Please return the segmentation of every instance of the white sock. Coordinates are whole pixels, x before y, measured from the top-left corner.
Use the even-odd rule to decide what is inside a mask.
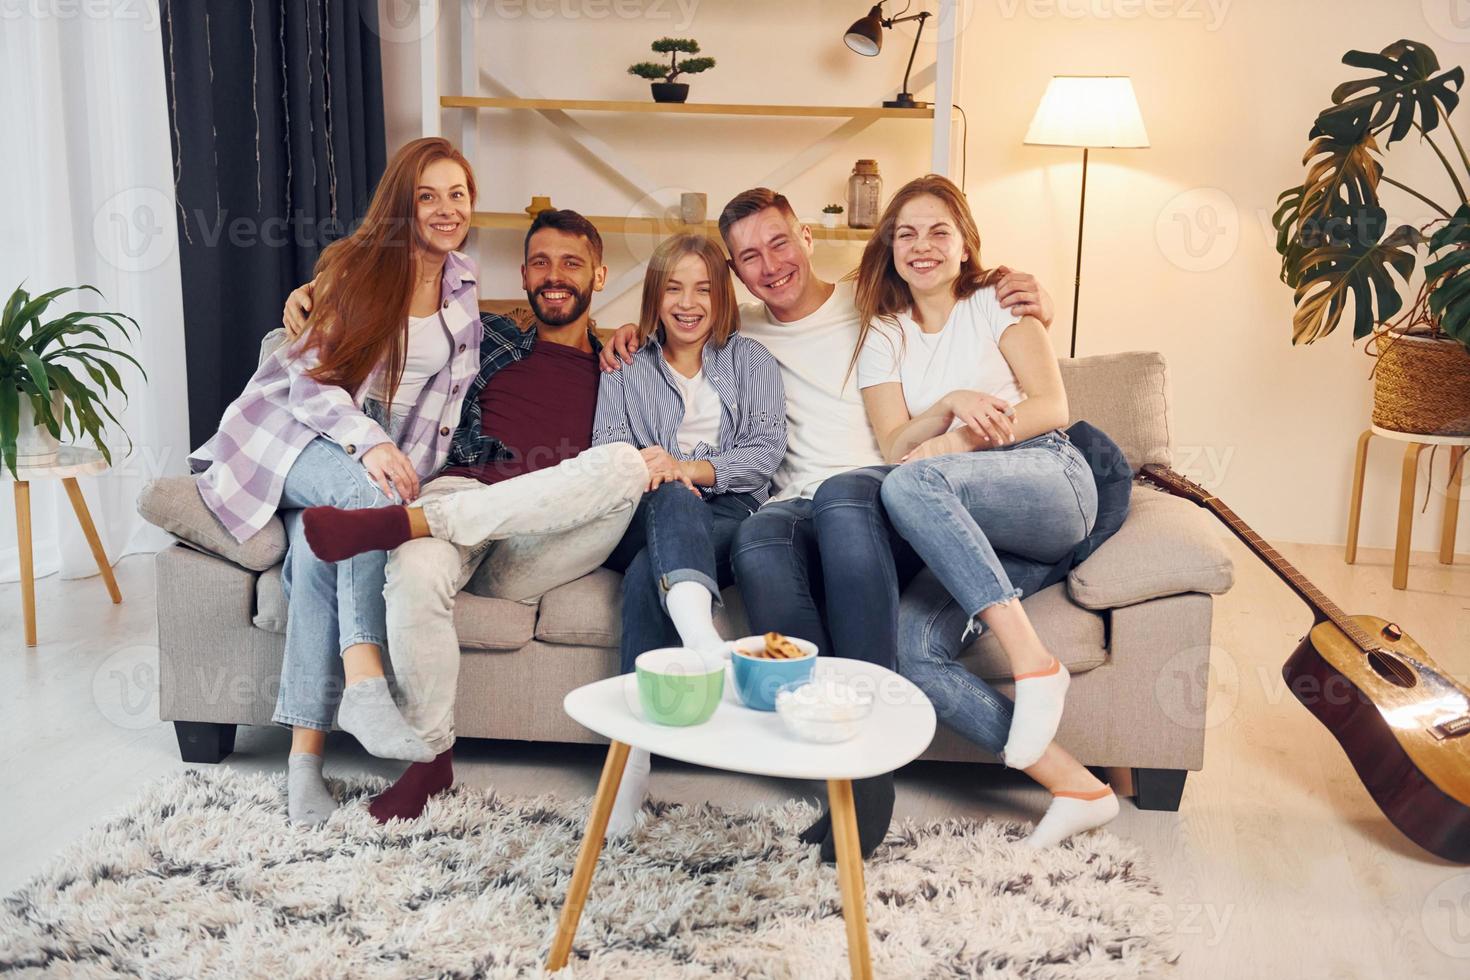
[[[1109,787],[1101,797],[1089,799],[1072,796],[1055,796],[1050,806],[1031,834],[1023,842],[1025,846],[1035,849],[1042,849],[1054,846],[1074,834],[1094,829],[1111,821],[1119,813],[1119,804],[1116,796]]]
[[[1027,769],[1036,763],[1054,739],[1063,711],[1070,675],[1061,662],[1053,658],[1055,669],[1049,673],[1030,676],[1016,681],[1013,716],[1003,754],[1006,766],[1019,770]]]
[[[650,776],[651,758],[647,750],[632,748],[629,753],[610,816],[605,838],[610,839],[627,836],[636,826],[636,816],[640,811],[646,795]]]
[[[685,647],[703,652],[714,652],[723,647],[725,641],[714,627],[712,614],[713,598],[709,590],[699,583],[691,581],[676,582],[669,590],[666,599],[666,609]]]

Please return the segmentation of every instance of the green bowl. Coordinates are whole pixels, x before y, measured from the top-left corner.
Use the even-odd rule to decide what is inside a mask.
[[[657,724],[680,727],[702,724],[712,716],[723,696],[725,668],[722,660],[711,658],[686,648],[663,648],[646,652],[636,659],[635,668],[640,703],[646,719]]]

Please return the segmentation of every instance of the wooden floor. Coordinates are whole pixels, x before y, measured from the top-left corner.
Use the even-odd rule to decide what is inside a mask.
[[[1306,609],[1243,549],[1235,546],[1238,580],[1235,590],[1218,602],[1205,769],[1190,776],[1180,813],[1141,812],[1127,804],[1111,829],[1147,851],[1163,891],[1155,913],[1174,928],[1183,955],[1175,975],[1184,978],[1470,978],[1470,870],[1449,866],[1420,851],[1380,818],[1333,740],[1283,687],[1278,668],[1310,623]],[[111,606],[99,579],[38,583],[40,647],[22,647],[18,586],[0,586],[0,893],[9,894],[87,826],[124,806],[143,781],[180,771],[172,730],[156,720],[156,646],[150,558],[134,556],[117,568],[125,603]],[[1288,545],[1281,549],[1343,607],[1396,620],[1452,675],[1470,682],[1470,561],[1441,567],[1430,554],[1415,555],[1408,592],[1390,589],[1390,554],[1366,550],[1351,569],[1336,548]],[[1046,804],[1042,791],[1000,768],[927,764],[906,770],[899,782],[899,814],[922,819],[960,814],[1032,821]],[[590,748],[479,741],[458,748],[455,765],[462,780],[516,794],[588,795],[594,790],[603,752]],[[804,791],[815,800],[819,788],[666,765],[654,771],[654,792],[663,798],[746,806]],[[246,771],[279,771],[285,762],[285,732],[243,728],[228,765]],[[327,772],[395,774],[401,766],[367,757],[349,737],[332,737]]]

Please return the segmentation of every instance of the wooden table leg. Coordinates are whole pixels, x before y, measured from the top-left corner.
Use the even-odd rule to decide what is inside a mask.
[[[110,596],[113,604],[121,603],[121,596],[111,565],[108,560],[93,522],[80,487],[73,476],[61,479]]]
[[[13,487],[17,526],[17,538],[20,568],[25,642],[27,647],[37,646],[36,615],[29,483],[25,481],[15,481]]]
[[[1455,543],[1461,493],[1465,484],[1464,473],[1466,462],[1467,446],[1459,446],[1451,448],[1450,461],[1450,474],[1448,482],[1441,537],[1440,563],[1452,564],[1454,560]]]
[[[630,747],[626,744],[612,740],[589,816],[583,840],[547,963],[547,971],[552,972],[562,969],[567,963],[582,911],[585,905],[595,867],[602,848],[611,811],[624,770]]]
[[[1396,590],[1406,590],[1411,543],[1418,463],[1420,453],[1425,448],[1423,444],[1410,443],[1407,447],[1403,461],[1392,586]]]
[[[1353,480],[1350,501],[1350,510],[1345,552],[1345,563],[1352,564],[1356,559],[1365,472],[1369,446],[1373,433],[1371,429],[1363,432],[1359,438],[1355,460]]]
[[[841,897],[846,928],[851,977],[861,980],[872,980],[868,930],[866,920],[863,868],[851,781],[845,780],[828,780],[828,791]]]

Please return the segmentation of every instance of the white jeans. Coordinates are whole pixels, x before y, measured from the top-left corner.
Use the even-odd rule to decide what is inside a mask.
[[[593,448],[555,466],[490,485],[465,477],[443,476],[426,483],[419,500],[434,536],[412,540],[394,550],[388,558],[385,588],[388,646],[396,682],[405,700],[404,717],[435,752],[447,750],[454,742],[453,711],[457,687],[460,647],[453,619],[455,596],[474,578],[474,593],[533,604],[548,590],[572,581],[596,569],[607,559],[626,531],[648,482],[647,469],[637,449],[628,443],[617,443]]]

